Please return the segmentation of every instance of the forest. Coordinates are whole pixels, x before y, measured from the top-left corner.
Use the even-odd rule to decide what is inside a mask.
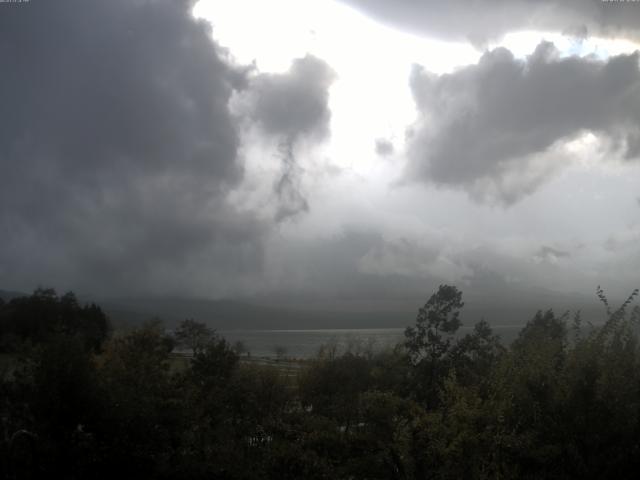
[[[404,342],[385,350],[324,348],[310,361],[300,361],[297,376],[284,376],[279,368],[257,365],[203,323],[187,319],[172,333],[157,321],[121,331],[113,329],[99,305],[81,305],[72,292],[60,296],[52,289],[38,289],[30,296],[0,302],[0,474],[7,479],[29,478],[288,479],[333,479],[636,478],[640,462],[640,346],[638,332],[640,308],[633,305],[638,289],[620,306],[611,305],[600,286],[596,292],[603,305],[603,322],[584,325],[579,314],[539,310],[528,320],[513,343],[505,344],[482,319],[468,335],[459,334],[464,303],[460,289],[442,284],[419,310],[414,324],[406,329]],[[191,354],[177,356],[177,347]]]

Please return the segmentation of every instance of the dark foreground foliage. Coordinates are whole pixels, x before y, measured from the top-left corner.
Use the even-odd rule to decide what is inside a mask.
[[[638,333],[639,308],[628,311],[637,291],[617,310],[612,310],[601,290],[597,290],[608,312],[602,327],[582,327],[578,314],[572,318],[549,311],[536,313],[510,347],[503,346],[485,321],[477,324],[472,334],[457,336],[462,295],[455,287],[444,285],[421,307],[415,325],[406,330],[406,343],[380,353],[364,348],[341,353],[327,348],[294,378],[283,376],[277,369],[242,364],[233,348],[208,328],[189,319],[171,338],[157,322],[108,339],[106,318],[97,306],[81,307],[71,294],[59,297],[51,290],[39,290],[31,297],[0,304],[0,331],[5,358],[0,385],[0,474],[5,478],[323,479],[573,478],[636,478],[640,463],[640,347]],[[171,353],[177,341],[191,351],[192,357],[179,361]]]

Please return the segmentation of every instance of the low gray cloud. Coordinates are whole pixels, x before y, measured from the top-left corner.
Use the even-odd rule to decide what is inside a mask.
[[[295,156],[296,148],[301,140],[316,142],[321,141],[328,137],[331,114],[328,104],[329,98],[328,90],[336,75],[323,60],[309,55],[293,61],[291,68],[285,73],[256,75],[251,81],[243,99],[245,113],[253,122],[257,123],[264,133],[279,138],[279,157],[281,161],[281,173],[274,185],[274,193],[278,196],[279,205],[275,216],[276,222],[295,217],[309,210],[309,205],[301,186],[302,170]]]
[[[572,288],[591,294],[591,283],[586,290],[574,283],[567,285],[567,278],[562,276],[568,261],[561,267],[556,263],[548,261],[531,262],[529,257],[508,255],[492,246],[465,247],[457,253],[448,252],[432,240],[398,238],[391,240],[374,230],[352,226],[341,233],[321,238],[299,241],[280,246],[287,251],[282,268],[281,280],[261,301],[291,306],[304,310],[310,309],[335,312],[374,312],[381,315],[387,311],[398,325],[406,325],[415,318],[415,312],[441,284],[455,284],[463,291],[466,305],[464,318],[469,325],[483,317],[495,324],[512,324],[524,322],[539,309],[556,308],[562,310],[585,307],[584,298],[578,298],[570,292]],[[565,261],[571,259],[559,249],[548,250],[544,246],[539,249],[548,254],[555,252]]]
[[[360,258],[358,264],[361,271],[365,273],[384,276],[391,275],[414,277],[429,276],[433,275],[432,268],[440,253],[437,248],[418,245],[406,239],[400,239],[394,242],[388,241],[381,242],[371,247],[367,253]]]
[[[560,259],[566,258],[570,258],[571,256],[570,252],[562,250],[557,249],[546,245],[543,245],[534,255],[534,260],[538,262],[547,262],[553,264],[557,264]]]
[[[380,21],[402,29],[425,35],[452,40],[467,40],[479,45],[513,31],[531,29],[557,31],[583,37],[588,35],[619,36],[640,40],[640,10],[636,2],[596,0],[513,0],[506,2],[502,0],[482,0],[470,2],[463,0],[399,0],[392,2],[385,0],[341,0],[345,3],[358,9]]]
[[[329,134],[330,111],[328,107],[328,89],[336,76],[329,66],[321,59],[309,55],[294,61],[288,72],[273,74],[260,74],[254,77],[251,82],[248,102],[251,119],[258,123],[267,134],[277,135],[293,141],[305,136],[321,140]]]
[[[250,213],[237,211],[226,200],[226,194],[242,180],[243,169],[237,158],[238,135],[227,105],[234,87],[242,84],[243,74],[223,61],[224,52],[211,41],[208,25],[191,17],[191,2],[109,0],[59,0],[55,2],[33,0],[25,4],[0,6],[0,59],[4,68],[0,80],[0,169],[0,283],[28,288],[40,282],[106,293],[125,290],[131,292],[183,292],[198,284],[201,292],[214,293],[231,272],[246,275],[260,267],[264,228]]]
[[[359,301],[372,304],[379,300],[390,300],[395,298],[418,297],[426,290],[438,285],[438,278],[420,271],[418,276],[414,270],[407,271],[408,256],[423,258],[425,255],[430,262],[437,255],[428,248],[421,249],[406,242],[401,242],[397,245],[391,244],[383,238],[382,234],[373,230],[354,227],[346,227],[345,231],[323,238],[295,242],[287,245],[283,268],[286,274],[282,276],[280,285],[271,292],[271,297],[285,299],[296,298],[310,301],[322,299],[332,301],[326,308],[338,304],[342,301]]]
[[[375,152],[380,156],[385,157],[394,154],[394,147],[393,143],[389,140],[383,138],[379,138],[375,140]]]
[[[637,53],[612,57],[605,62],[594,58],[562,57],[552,44],[543,41],[532,55],[523,60],[516,59],[507,49],[499,48],[484,54],[477,65],[467,66],[450,74],[434,75],[417,66],[412,73],[411,88],[421,118],[410,128],[409,151],[410,160],[406,178],[445,186],[463,188],[478,198],[511,204],[535,190],[563,160],[554,150],[558,144],[587,132],[605,136],[629,159],[635,158],[634,141],[640,119],[640,74]]]

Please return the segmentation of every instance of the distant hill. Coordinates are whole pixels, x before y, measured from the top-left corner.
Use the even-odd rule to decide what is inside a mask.
[[[266,298],[253,300],[215,300],[161,297],[155,298],[107,299],[97,301],[114,321],[138,322],[155,317],[162,319],[171,327],[184,318],[193,318],[219,330],[249,329],[256,330],[288,329],[391,328],[405,327],[413,324],[418,310],[428,299],[404,299],[375,302],[363,300],[358,301],[330,300],[307,302],[288,300],[274,301]],[[565,295],[542,291],[530,292],[515,290],[498,295],[464,295],[465,305],[461,317],[465,325],[472,325],[483,318],[493,325],[523,325],[534,316],[536,311],[552,308],[559,314],[569,310],[573,313],[580,309],[584,322],[601,323],[604,319],[604,310],[595,296]]]
[[[429,298],[377,299],[335,299],[259,298],[248,300],[215,300],[165,297],[103,298],[80,295],[79,300],[83,303],[95,302],[106,312],[116,329],[133,327],[153,318],[160,318],[170,329],[184,318],[193,318],[219,330],[329,329],[344,328],[392,328],[405,327],[413,324],[418,310]],[[543,290],[521,290],[513,289],[493,293],[467,292],[462,287],[465,304],[461,317],[465,325],[472,325],[483,318],[493,325],[524,325],[537,311],[552,308],[558,313],[581,310],[584,322],[601,323],[604,319],[603,309],[596,297],[560,294]],[[12,298],[28,295],[22,292],[0,290],[0,297],[6,301]],[[618,305],[619,301],[611,300],[612,305]]]
[[[122,323],[136,323],[156,317],[162,320],[170,327],[175,325],[182,319],[191,318],[205,323],[218,330],[249,329],[307,329],[330,328],[380,328],[406,325],[405,319],[386,312],[342,312],[313,310],[283,306],[273,306],[233,300],[214,300],[171,298],[137,298],[135,299],[106,299],[98,302],[113,320]]]
[[[26,296],[30,295],[25,293],[16,291],[0,290],[0,296],[4,301],[8,301],[14,298]]]

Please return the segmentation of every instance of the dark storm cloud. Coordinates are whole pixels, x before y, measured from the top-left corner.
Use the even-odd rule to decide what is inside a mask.
[[[308,201],[302,193],[300,185],[302,172],[300,167],[296,162],[293,152],[293,145],[289,142],[285,142],[279,146],[279,153],[282,164],[282,170],[274,186],[274,190],[279,200],[278,206],[275,215],[275,220],[279,222],[309,211]]]
[[[552,44],[543,41],[527,60],[518,60],[506,49],[498,48],[483,55],[478,64],[463,68],[453,73],[436,76],[416,66],[411,77],[411,87],[421,117],[410,130],[408,178],[447,186],[464,188],[476,196],[508,204],[535,190],[545,178],[535,167],[531,159],[538,155],[552,156],[550,151],[556,142],[571,139],[588,131],[611,138],[627,159],[635,158],[634,140],[640,121],[640,72],[638,66],[638,53],[613,57],[606,61],[589,58],[570,57],[562,58]],[[556,168],[563,158],[551,158],[547,160],[547,168]]]
[[[274,74],[261,74],[252,79],[250,86],[250,104],[251,118],[258,123],[267,134],[280,136],[292,142],[303,136],[319,140],[325,139],[329,132],[330,111],[328,107],[328,90],[334,80],[335,74],[325,62],[312,56],[294,60],[289,72]]]
[[[331,115],[328,105],[329,95],[328,90],[335,77],[334,71],[323,61],[311,55],[295,60],[288,72],[277,74],[260,74],[253,78],[247,91],[246,106],[249,117],[260,126],[264,133],[280,138],[279,156],[282,161],[282,171],[273,188],[280,202],[275,217],[278,222],[296,216],[309,210],[309,205],[300,185],[302,172],[295,155],[295,150],[300,140],[321,141],[329,135],[329,123]]]
[[[387,0],[341,0],[378,20],[399,28],[430,36],[453,40],[468,40],[479,45],[513,31],[531,29],[557,31],[583,37],[588,35],[625,36],[636,40],[640,39],[640,6],[635,2],[621,2],[601,0],[484,0],[470,2],[465,0],[399,0],[391,2]]]
[[[242,167],[237,160],[238,137],[227,105],[234,86],[242,83],[242,75],[221,60],[223,53],[212,43],[207,26],[191,17],[191,2],[155,0],[59,0],[54,2],[33,0],[23,5],[0,5],[0,60],[4,70],[0,78],[0,103],[3,107],[0,128],[0,282],[29,287],[38,282],[102,291],[188,289],[193,279],[210,281],[213,289],[217,272],[250,271],[259,264],[261,227],[250,215],[236,212],[225,201],[226,193],[242,179]]]

